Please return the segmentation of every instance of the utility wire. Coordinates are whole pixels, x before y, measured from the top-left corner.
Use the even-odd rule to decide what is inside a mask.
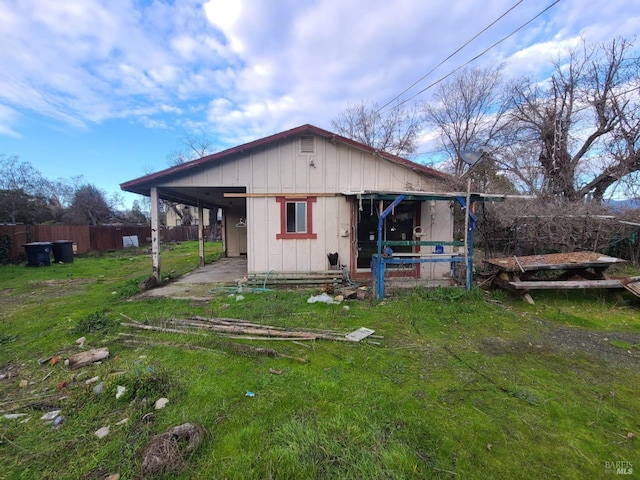
[[[462,65],[456,68],[450,72],[408,98],[388,109],[387,111],[397,108],[423,93],[439,83],[476,60],[506,40],[531,23],[547,11],[560,2],[560,0],[556,0],[532,18],[507,35],[499,40],[483,51]],[[377,113],[387,113],[385,112],[381,112],[380,108]],[[385,106],[389,105],[388,102]]]
[[[479,32],[457,49],[429,71],[404,90],[379,108],[378,112],[382,110],[396,100],[431,74],[437,69],[467,46],[485,32],[493,26],[525,0],[520,0],[495,20]]]

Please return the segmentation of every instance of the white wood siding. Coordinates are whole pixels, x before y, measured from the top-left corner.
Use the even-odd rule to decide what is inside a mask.
[[[370,191],[438,190],[433,181],[409,169],[339,142],[334,143],[315,136],[315,154],[303,154],[300,150],[299,137],[293,137],[207,166],[188,171],[182,178],[166,183],[160,186],[194,186],[245,187],[248,194],[304,194]],[[313,229],[318,239],[275,239],[280,230],[280,205],[274,197],[248,197],[246,201],[246,214],[247,228],[236,232],[235,222],[242,213],[233,212],[226,223],[228,242],[241,241],[238,237],[246,233],[246,246],[249,272],[324,270],[328,268],[327,252],[339,252],[340,264],[348,264],[351,254],[351,241],[349,236],[341,236],[339,231],[347,225],[351,233],[354,227],[350,216],[350,203],[340,196],[319,197],[312,205]],[[451,240],[452,225],[448,202],[440,202],[433,218],[426,202],[421,224],[432,226],[434,239]],[[430,271],[429,276],[442,276],[442,270],[449,267],[445,265],[437,268],[423,268],[423,272]],[[236,247],[227,246],[228,250],[239,251],[245,246],[241,243]]]

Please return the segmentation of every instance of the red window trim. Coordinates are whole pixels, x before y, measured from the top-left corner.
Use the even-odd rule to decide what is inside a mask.
[[[282,196],[276,197],[276,201],[280,204],[280,233],[276,234],[276,239],[317,239],[317,234],[313,233],[313,227],[312,203],[316,202],[317,197],[291,197]],[[307,218],[306,233],[288,233],[286,230],[286,203],[294,201],[299,202],[306,202],[307,206]]]

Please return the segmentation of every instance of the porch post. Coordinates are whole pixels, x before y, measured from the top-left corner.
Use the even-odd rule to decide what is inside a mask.
[[[204,208],[199,203],[198,208],[198,231],[199,253],[199,261],[200,267],[205,267],[204,240]]]
[[[157,187],[151,187],[150,191],[151,213],[151,231],[152,253],[153,275],[158,284],[161,282],[160,242],[159,215],[159,201]]]

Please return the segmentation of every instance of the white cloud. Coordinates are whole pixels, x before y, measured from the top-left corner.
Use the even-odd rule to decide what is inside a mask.
[[[312,2],[247,0],[183,0],[176,2],[154,2],[82,0],[5,0],[0,3],[0,102],[13,111],[34,112],[78,128],[113,118],[129,118],[152,128],[209,124],[211,131],[231,142],[251,136],[255,138],[306,122],[329,128],[331,120],[351,102],[368,101],[382,104],[391,99],[513,5],[512,0],[497,0],[492,2],[399,0],[317,0]],[[604,41],[617,34],[631,38],[640,29],[640,13],[623,0],[611,0],[597,7],[587,0],[565,0],[481,58],[477,63],[505,58],[509,73],[537,75],[582,36],[589,42]],[[540,12],[545,5],[528,0],[408,93],[415,92],[481,52]],[[1,132],[19,132],[17,115],[3,117],[0,112]]]
[[[0,104],[0,135],[8,136],[16,138],[20,138],[22,136],[10,126],[17,121],[19,116],[17,112],[13,109],[4,105]]]

